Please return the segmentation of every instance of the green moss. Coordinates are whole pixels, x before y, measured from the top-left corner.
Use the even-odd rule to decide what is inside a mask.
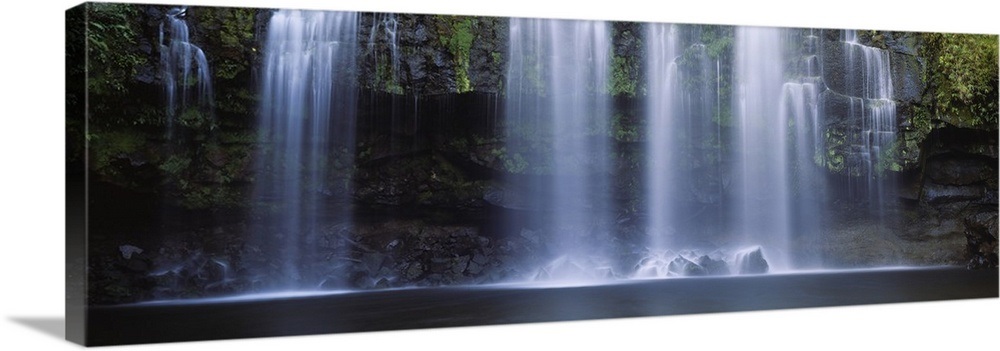
[[[230,80],[236,79],[241,75],[249,72],[253,56],[258,54],[256,46],[261,44],[255,40],[254,26],[257,9],[218,7],[197,7],[189,10],[190,15],[198,18],[197,24],[202,32],[211,34],[200,38],[203,42],[201,46],[206,49],[211,49],[209,58],[215,79]]]
[[[236,114],[247,116],[254,115],[257,104],[257,95],[252,92],[247,87],[235,87],[231,89],[226,89],[219,94],[215,98],[216,109],[221,112]]]
[[[405,93],[405,89],[399,82],[397,78],[401,72],[397,72],[398,68],[393,65],[391,57],[384,55],[380,55],[375,66],[374,79],[374,84],[376,88],[384,92],[400,95]]]
[[[123,131],[106,132],[91,134],[88,135],[91,168],[100,174],[113,176],[118,175],[119,171],[111,165],[115,160],[143,150],[146,141],[142,134],[134,132],[122,130]]]
[[[207,121],[202,112],[195,108],[189,108],[182,112],[178,119],[181,125],[191,128],[199,128],[204,125]]]
[[[158,167],[161,170],[172,177],[176,177],[186,171],[190,165],[192,161],[190,158],[184,156],[176,155],[172,155]]]
[[[471,91],[471,83],[469,77],[470,50],[475,36],[474,28],[477,23],[477,19],[473,17],[440,15],[435,17],[439,22],[438,33],[439,42],[443,47],[447,48],[454,58],[455,68],[457,92],[461,93]]]

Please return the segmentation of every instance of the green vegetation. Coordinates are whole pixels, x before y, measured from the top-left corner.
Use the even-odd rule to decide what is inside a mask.
[[[615,113],[611,120],[610,136],[616,140],[622,142],[633,142],[641,140],[642,138],[640,127],[634,117],[630,117],[620,113]]]
[[[721,101],[717,102],[718,108],[713,114],[713,121],[723,127],[733,126],[731,95],[732,87],[733,38],[735,37],[735,27],[729,26],[703,25],[701,29],[701,41],[705,46],[705,53],[710,61],[714,61],[716,77],[707,77],[716,80],[709,83],[718,87],[717,96]]]
[[[928,58],[925,79],[931,90],[932,103],[928,112],[935,118],[963,127],[972,127],[983,126],[996,128],[998,121],[998,67],[998,43],[996,35],[951,34],[945,33],[928,33],[923,36],[924,44],[920,51],[921,55]],[[923,124],[927,121],[913,121],[917,124]]]
[[[251,74],[253,63],[259,59],[262,54],[259,48],[264,42],[255,37],[254,27],[257,9],[220,7],[198,7],[189,9],[190,25],[196,26],[196,33],[204,33],[193,39],[206,51],[216,88],[215,95],[215,110],[227,117],[234,117],[238,120],[245,120],[253,115],[257,102],[256,97],[251,91],[253,86]]]
[[[608,93],[614,96],[621,95],[625,95],[631,97],[635,97],[638,86],[637,81],[635,78],[638,65],[634,62],[639,58],[634,57],[613,55],[612,58],[612,68],[611,78],[607,86]]]
[[[160,169],[170,175],[176,176],[180,175],[187,170],[191,163],[191,159],[183,156],[172,155],[165,161],[159,166]]]
[[[230,80],[249,70],[252,54],[257,52],[257,46],[262,44],[255,41],[254,31],[255,15],[255,9],[214,7],[200,7],[189,10],[192,16],[198,15],[197,27],[202,32],[211,34],[197,38],[205,48],[211,48],[209,58],[215,79]]]
[[[847,138],[843,131],[836,128],[828,128],[824,133],[826,149],[826,155],[814,155],[814,161],[819,165],[825,165],[830,172],[836,173],[840,173],[844,171],[846,167],[844,154],[839,150],[842,150],[847,141]]]
[[[501,147],[490,149],[490,156],[494,157],[507,172],[514,173],[524,173],[527,169],[529,165],[527,161],[518,153],[512,153],[507,150],[506,147],[501,146]]]
[[[473,17],[461,16],[452,16],[440,15],[435,17],[439,25],[438,32],[440,44],[449,50],[454,59],[456,76],[455,79],[458,93],[468,92],[472,90],[469,74],[470,52],[472,43],[475,37],[474,28],[477,23],[477,19]]]
[[[135,5],[103,3],[91,3],[90,8],[86,35],[87,39],[89,72],[88,85],[91,94],[123,96],[127,91],[126,87],[136,74],[138,66],[146,63],[146,58],[137,51],[137,24],[129,20],[138,16],[139,11]]]
[[[119,175],[120,170],[112,165],[119,158],[126,158],[131,155],[140,151],[144,151],[145,144],[145,140],[142,134],[130,131],[119,131],[88,135],[87,137],[90,147],[90,153],[89,157],[91,164],[91,168],[100,174],[108,176],[115,176]]]
[[[901,151],[901,145],[905,145],[905,141],[897,139],[890,147],[882,151],[878,158],[878,162],[875,167],[876,173],[880,176],[884,175],[886,171],[899,172],[903,170],[903,164],[905,161],[898,156]]]
[[[398,76],[402,73],[398,72],[399,67],[393,64],[392,57],[384,53],[377,53],[373,53],[378,56],[376,62],[373,80],[374,80],[373,84],[376,88],[388,93],[400,95],[405,93],[405,88],[400,84]]]

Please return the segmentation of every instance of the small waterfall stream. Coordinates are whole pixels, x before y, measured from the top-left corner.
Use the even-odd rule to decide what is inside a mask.
[[[186,7],[169,9],[159,27],[160,68],[167,102],[166,114],[167,138],[173,137],[174,124],[180,119],[193,124],[205,119],[211,120],[212,90],[211,73],[205,53],[201,48],[191,42],[189,28],[184,18],[188,12]]]
[[[847,86],[851,109],[849,118],[860,124],[860,132],[851,142],[860,161],[848,171],[862,180],[851,187],[850,191],[856,198],[865,199],[870,207],[878,209],[887,199],[887,193],[891,179],[883,175],[886,171],[887,165],[879,163],[887,157],[896,138],[896,104],[893,98],[893,87],[889,53],[884,50],[860,44],[856,30],[843,30],[841,37],[847,63]]]

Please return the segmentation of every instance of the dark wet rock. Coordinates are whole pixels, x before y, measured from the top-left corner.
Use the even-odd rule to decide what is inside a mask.
[[[761,247],[747,250],[738,254],[736,259],[737,274],[763,274],[769,272],[769,266],[763,255]]]
[[[451,269],[452,260],[448,258],[435,257],[430,260],[429,267],[429,271],[433,273],[442,273],[446,271],[450,271]]]
[[[956,156],[952,157],[936,157],[928,161],[925,172],[926,176],[936,184],[961,186],[982,182],[991,177],[995,177],[996,173],[992,170],[990,161],[984,158],[976,157],[969,157]],[[994,165],[996,160],[993,160]]]
[[[922,97],[922,93],[925,87],[921,77],[923,70],[923,65],[916,55],[897,52],[892,52],[890,55],[890,65],[893,87],[893,99],[907,103],[916,103],[920,101]]]
[[[706,275],[730,275],[730,270],[728,264],[723,260],[719,260],[713,259],[707,255],[703,255],[697,259],[697,264],[705,269]]]
[[[383,264],[386,260],[386,255],[379,253],[366,253],[361,256],[361,263],[364,270],[372,275],[376,275],[380,271],[383,266]]]
[[[424,269],[423,265],[419,262],[413,262],[407,266],[404,272],[404,277],[411,281],[415,280],[424,274]]]
[[[853,95],[852,92],[858,91],[858,87],[850,86],[847,81],[849,65],[848,59],[847,44],[840,41],[839,34],[832,40],[828,37],[823,42],[822,58],[823,70],[823,79],[827,87],[837,93],[847,95]],[[824,31],[828,34],[836,31]]]
[[[451,271],[456,274],[460,274],[464,272],[468,266],[470,260],[470,256],[461,256],[454,259],[451,267]]]
[[[474,91],[497,93],[503,92],[503,82],[506,77],[508,39],[509,31],[507,18],[493,17],[480,17],[477,22],[475,31],[477,34],[471,43],[470,54],[470,62],[468,72],[471,86]]]
[[[383,289],[392,287],[391,283],[388,279],[384,278],[380,278],[376,283],[374,287],[374,288],[379,289]]]
[[[350,274],[347,280],[350,286],[356,288],[367,289],[373,287],[373,282],[370,276],[364,272],[360,271],[355,271]]]
[[[940,238],[959,235],[963,235],[964,227],[961,220],[947,216],[942,217],[937,215],[927,214],[921,221],[919,226],[907,226],[900,234],[901,237],[908,240],[925,241],[934,238]]]
[[[487,263],[488,261],[489,263],[489,258],[484,254],[481,252],[476,252],[474,256],[472,258],[472,262],[482,265]]]
[[[131,272],[140,273],[148,272],[151,268],[151,264],[148,260],[140,258],[134,258],[126,260],[123,264],[123,267]]]
[[[668,264],[668,274],[678,276],[701,276],[708,275],[707,269],[685,258],[678,256]]]
[[[989,212],[982,212],[969,217],[965,220],[966,228],[965,234],[967,241],[967,252],[970,257],[967,265],[969,269],[981,269],[998,267],[998,213],[994,211]]]
[[[925,184],[923,191],[923,200],[933,205],[939,205],[943,204],[970,201],[982,198],[985,194],[985,190],[983,186],[954,186],[934,184]]]
[[[996,126],[985,126],[981,129],[963,128],[948,125],[932,130],[927,137],[926,156],[929,159],[934,156],[952,154],[984,157],[995,162],[1000,154]],[[947,158],[956,156],[943,156]]]
[[[471,275],[478,275],[483,271],[484,267],[480,264],[473,261],[474,262],[469,262],[466,268],[466,272]]]

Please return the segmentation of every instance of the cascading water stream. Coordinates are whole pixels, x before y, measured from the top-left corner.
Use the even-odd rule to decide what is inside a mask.
[[[213,117],[211,112],[212,94],[211,74],[206,56],[202,49],[190,41],[189,27],[184,19],[187,12],[186,6],[169,10],[159,28],[160,67],[167,103],[166,115],[167,133],[168,138],[173,136],[174,124],[178,118],[189,120],[207,119],[211,122]],[[189,87],[195,86],[193,93]],[[188,123],[197,123],[195,120]]]
[[[269,24],[264,55],[259,122],[263,147],[258,159],[256,197],[270,212],[261,214],[262,233],[258,233],[257,244],[264,253],[263,261],[257,266],[258,274],[281,279],[267,288],[288,289],[338,285],[343,278],[334,271],[335,265],[328,264],[324,258],[329,252],[321,252],[322,236],[337,237],[343,233],[330,233],[325,223],[337,223],[336,228],[342,228],[351,221],[348,206],[350,175],[353,163],[354,128],[357,108],[356,65],[358,14],[350,12],[294,11],[282,10],[274,13]]]
[[[668,24],[646,24],[646,72],[648,88],[645,116],[647,122],[646,141],[646,175],[647,251],[633,273],[634,277],[659,277],[682,274],[678,269],[709,260],[708,253],[713,253],[712,262],[718,262],[722,257],[704,244],[704,210],[721,200],[721,189],[714,185],[695,169],[720,161],[721,157],[711,160],[712,154],[708,142],[721,137],[713,117],[720,112],[717,107],[720,99],[718,65],[713,68],[704,44],[699,43],[689,44],[684,43],[686,37],[698,37],[700,27],[686,27]]]
[[[373,18],[368,40],[369,50],[374,52],[374,66],[377,70],[375,80],[385,86],[380,88],[397,93],[402,93],[400,85],[401,63],[401,56],[399,50],[399,23],[395,14],[375,14]],[[383,37],[388,50],[386,54],[379,52],[378,43]],[[382,63],[388,60],[388,64]],[[382,55],[387,54],[388,58]]]
[[[678,26],[665,24],[649,24],[647,28],[647,40],[649,44],[647,51],[647,74],[649,81],[649,94],[652,98],[648,99],[648,127],[647,136],[648,152],[647,180],[649,190],[647,194],[649,221],[648,225],[649,247],[651,251],[660,252],[667,250],[672,244],[670,239],[677,230],[672,226],[678,219],[677,210],[671,207],[677,202],[680,181],[678,172],[673,172],[679,162],[680,146],[678,141],[681,115],[681,80],[678,73]]]
[[[607,253],[611,217],[608,166],[610,157],[606,134],[610,115],[610,97],[605,91],[609,76],[610,58],[610,25],[606,22],[533,19],[510,19],[510,56],[507,83],[507,151],[528,153],[526,146],[531,143],[544,143],[550,151],[536,158],[542,169],[547,169],[550,175],[536,177],[532,180],[512,179],[512,187],[525,190],[544,213],[540,215],[541,229],[555,238],[552,253],[556,258],[552,264],[542,268],[541,276],[552,279],[584,279],[610,275]]]
[[[886,193],[890,179],[883,175],[887,167],[880,163],[895,142],[896,104],[893,98],[893,87],[889,53],[884,50],[859,44],[856,30],[844,30],[841,37],[847,61],[847,83],[850,99],[850,119],[860,124],[860,133],[851,143],[856,146],[858,157],[861,161],[858,168],[849,170],[850,174],[864,180],[852,187],[851,192],[856,198],[866,198],[869,206],[881,212],[881,208],[888,199]]]
[[[782,30],[774,28],[740,27],[736,30],[735,47],[733,109],[738,134],[736,143],[737,149],[736,196],[734,230],[741,233],[744,245],[761,245],[768,253],[768,262],[787,268],[791,219],[790,164],[788,153],[789,138],[788,121],[783,119],[780,106],[784,93],[784,79]]]

